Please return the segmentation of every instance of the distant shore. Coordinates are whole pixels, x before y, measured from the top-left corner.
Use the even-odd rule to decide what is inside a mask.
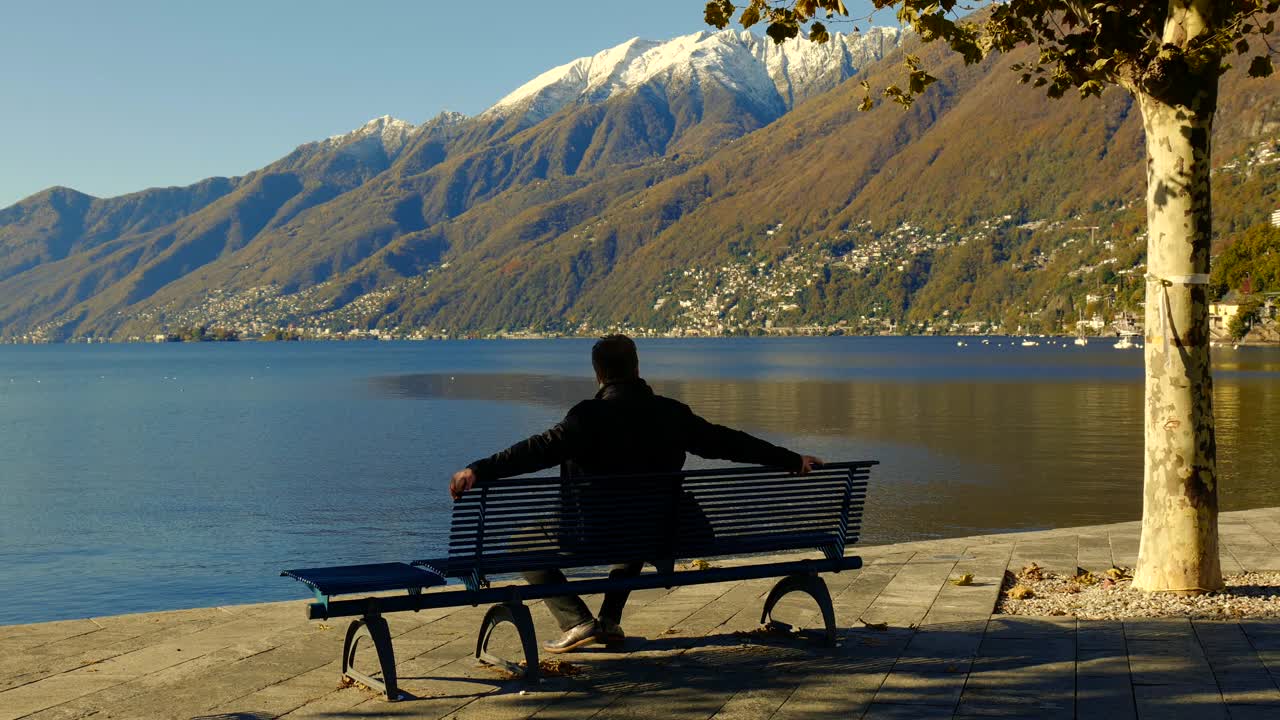
[[[621,332],[641,340],[725,340],[729,338],[782,338],[815,337],[903,338],[914,337],[953,338],[957,341],[976,340],[1075,342],[1076,334],[1008,333],[896,333],[806,332],[726,333],[719,334],[674,332],[663,333],[608,330],[586,333],[537,333],[531,332],[444,334],[404,334],[371,332],[320,334],[280,333],[251,336],[236,333],[214,334],[193,337],[182,334],[158,334],[149,338],[132,337],[119,340],[112,338],[82,337],[58,341],[21,338],[0,338],[0,345],[167,345],[173,343],[240,342],[411,342],[477,340],[594,340],[604,334]],[[1210,342],[1211,347],[1280,347],[1280,338],[1274,341],[1249,338],[1237,341],[1215,339]],[[1102,333],[1083,337],[1090,342],[1108,342],[1132,333]]]
[[[468,335],[396,336],[392,335],[362,336],[335,335],[278,337],[254,336],[192,339],[179,337],[162,339],[136,339],[78,338],[63,340],[48,340],[0,339],[0,345],[80,345],[84,344],[145,345],[218,343],[304,342],[309,343],[468,341],[515,340],[572,340],[597,339],[601,334],[569,334],[494,333]],[[1022,333],[1014,334],[994,333],[988,334],[896,334],[884,333],[866,334],[844,333],[694,334],[637,334],[631,335],[638,339],[668,339],[691,340],[745,338],[773,339],[782,338],[950,338],[962,342],[967,340],[1044,341],[1048,344],[1064,343],[1073,344],[1078,336]],[[1239,347],[1264,348],[1280,348],[1280,341],[1252,340],[1213,340],[1210,345],[1215,349]],[[1104,343],[1117,340],[1120,334],[1084,336],[1091,343]]]

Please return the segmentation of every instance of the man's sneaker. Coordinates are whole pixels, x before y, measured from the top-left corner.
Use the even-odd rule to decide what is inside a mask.
[[[625,633],[618,622],[602,618],[597,621],[600,628],[601,635],[600,638],[605,644],[611,647],[620,646],[625,642]]]
[[[543,643],[542,648],[549,653],[557,654],[568,652],[583,646],[599,641],[601,634],[599,625],[594,619],[569,629],[558,640]]]

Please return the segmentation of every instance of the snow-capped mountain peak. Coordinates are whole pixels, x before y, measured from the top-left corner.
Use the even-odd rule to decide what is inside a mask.
[[[534,122],[544,119],[564,105],[594,91],[609,88],[622,82],[622,75],[636,60],[659,43],[633,38],[623,43],[591,56],[580,58],[542,73],[501,99],[485,113],[507,114],[509,109],[523,108]]]
[[[395,153],[415,134],[419,131],[418,127],[409,122],[387,115],[383,115],[369,121],[359,128],[344,134],[332,136],[324,141],[327,146],[332,147],[341,146],[374,138],[388,152]]]
[[[456,125],[466,121],[470,117],[462,113],[449,110],[443,110],[426,124],[435,124],[439,126],[447,127]]]
[[[501,116],[522,115],[527,123],[537,123],[570,103],[595,103],[652,82],[681,78],[715,82],[766,102],[781,102],[788,108],[813,93],[825,90],[897,47],[901,33],[894,28],[871,28],[865,33],[850,34],[834,33],[829,42],[821,45],[799,38],[777,45],[772,40],[744,30],[703,31],[660,42],[634,38],[612,48],[548,70],[499,100],[484,114]]]

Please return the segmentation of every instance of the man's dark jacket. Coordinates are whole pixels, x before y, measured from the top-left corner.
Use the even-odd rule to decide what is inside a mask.
[[[687,405],[655,394],[643,379],[607,384],[594,398],[574,405],[564,420],[545,432],[529,438],[470,466],[479,480],[514,476],[560,465],[563,477],[670,472],[682,469],[687,451],[701,457],[800,470],[802,456],[740,431],[711,423],[693,413]]]

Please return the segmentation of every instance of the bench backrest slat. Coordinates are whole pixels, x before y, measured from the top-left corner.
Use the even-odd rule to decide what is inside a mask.
[[[449,545],[449,574],[476,578],[525,570],[595,566],[635,560],[669,564],[694,557],[817,549],[838,557],[857,537],[870,469],[874,462],[830,464],[802,477],[771,469],[750,468],[597,478],[513,478],[481,483],[455,503]]]

